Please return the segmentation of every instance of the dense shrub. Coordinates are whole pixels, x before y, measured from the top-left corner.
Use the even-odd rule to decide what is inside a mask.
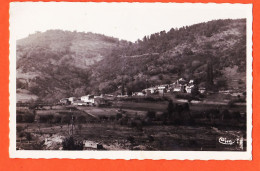
[[[205,111],[206,115],[207,118],[210,119],[220,118],[220,111],[217,109],[210,109]]]
[[[61,123],[61,116],[57,115],[54,115],[53,120],[52,118],[52,123]]]
[[[16,121],[17,123],[21,123],[23,120],[23,119],[22,115],[17,115],[16,117]]]
[[[226,110],[223,110],[221,114],[222,116],[222,120],[227,120],[232,118],[231,114],[230,114],[229,110],[225,109]]]
[[[80,123],[86,123],[86,117],[82,115],[77,117],[77,122]]]
[[[127,125],[129,119],[130,118],[124,117],[120,119],[119,118],[119,123],[122,125]]]
[[[114,121],[116,117],[112,115],[112,116],[109,117],[110,122],[111,121]]]
[[[66,138],[62,141],[63,150],[83,150],[83,148],[84,146],[82,141],[75,141],[73,137],[71,136]]]
[[[27,140],[28,140],[29,143],[32,139],[32,137],[31,133],[27,132],[25,135]]]
[[[240,112],[236,111],[238,112],[233,112],[232,114],[232,118],[235,119],[239,120],[241,117]]]
[[[155,119],[156,115],[157,114],[153,111],[149,111],[146,113],[146,117],[151,119]]]
[[[40,115],[39,118],[39,122],[42,123],[52,123],[52,121],[54,117],[54,115],[53,114],[50,114],[46,115]]]
[[[16,129],[17,133],[23,132],[22,131],[24,128],[21,126],[17,126]]]
[[[25,133],[22,131],[18,133],[18,137],[21,138],[25,136]]]
[[[117,113],[116,116],[117,121],[118,120],[122,118],[122,113]]]
[[[32,114],[27,114],[23,115],[23,121],[27,123],[31,123],[34,122],[35,116]]]
[[[127,139],[130,143],[134,143],[135,142],[135,138],[132,136],[128,136]]]
[[[66,124],[70,124],[71,120],[71,116],[69,115],[65,115],[64,117],[63,115],[61,122]]]

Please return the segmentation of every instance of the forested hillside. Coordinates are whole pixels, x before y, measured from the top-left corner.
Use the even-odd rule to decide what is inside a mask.
[[[103,87],[107,88],[103,92],[116,90],[118,85],[124,85],[130,91],[139,91],[147,86],[165,83],[172,83],[178,77],[183,77],[187,79],[196,79],[198,83],[209,88],[213,88],[223,89],[232,88],[241,89],[245,88],[246,52],[246,20],[242,19],[240,20],[219,20],[202,23],[178,29],[172,29],[168,32],[162,31],[143,38],[143,40],[139,40],[135,43],[129,43],[128,46],[114,50],[111,56],[101,61],[93,66],[94,73],[93,76],[98,81],[94,84],[100,85],[99,90],[104,90]],[[207,84],[207,79],[208,67],[212,67],[213,71],[214,83],[213,87]],[[232,84],[233,87],[229,86],[233,79],[239,79],[239,84]],[[229,78],[232,71],[234,77]]]
[[[238,20],[216,20],[205,23],[201,23],[190,26],[177,29],[172,29],[168,32],[162,31],[145,37],[141,40],[137,40],[135,43],[124,41],[102,35],[90,33],[81,33],[56,30],[52,30],[42,33],[38,33],[31,35],[27,38],[17,41],[17,88],[26,89],[44,100],[50,101],[54,101],[62,97],[73,96],[78,96],[90,93],[96,94],[126,91],[130,94],[133,91],[139,91],[147,86],[173,82],[179,77],[197,80],[198,84],[214,89],[226,89],[230,88],[239,89],[245,89],[246,51],[246,19],[240,19]],[[207,76],[207,72],[208,68],[213,68],[213,85],[208,85]]]
[[[17,89],[28,89],[31,93],[40,97],[41,99],[49,101],[54,101],[65,96],[76,95],[80,95],[84,94],[89,82],[90,78],[88,67],[104,58],[115,48],[119,48],[121,46],[125,46],[126,41],[120,41],[116,38],[106,36],[98,34],[90,33],[75,32],[56,30],[50,30],[43,33],[39,32],[33,34],[26,38],[17,41]]]

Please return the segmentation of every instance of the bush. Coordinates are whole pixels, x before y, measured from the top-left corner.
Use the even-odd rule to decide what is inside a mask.
[[[16,117],[16,121],[17,123],[21,123],[23,120],[23,119],[22,115],[17,115]]]
[[[135,142],[135,138],[132,136],[128,136],[127,139],[130,143],[134,143]]]
[[[119,123],[122,125],[127,125],[129,119],[126,117],[119,119]]]
[[[227,120],[232,118],[230,114],[229,110],[225,109],[222,113],[221,116],[222,114],[222,120]]]
[[[83,142],[81,141],[75,141],[73,137],[71,136],[67,138],[65,138],[62,142],[63,150],[83,150]]]
[[[61,116],[57,115],[55,115],[52,120],[52,123],[61,123]]]
[[[232,118],[235,119],[239,120],[241,117],[240,112],[233,112],[232,114]]]
[[[81,115],[82,116],[78,116],[77,118],[77,122],[80,123],[86,123],[86,117]]]
[[[27,132],[26,134],[26,138],[28,141],[29,143],[32,139],[32,137],[31,133]]]
[[[16,127],[17,133],[20,133],[24,128],[22,126],[18,126]]]
[[[71,120],[71,116],[69,115],[65,115],[67,116],[63,116],[61,122],[63,123],[70,124]]]
[[[23,118],[24,122],[29,123],[30,123],[34,122],[35,116],[32,114],[27,114],[23,116]]]
[[[156,115],[157,114],[153,111],[148,111],[146,115],[147,118],[154,119]]]
[[[122,118],[122,114],[121,113],[117,113],[116,116],[117,121],[118,120]]]
[[[18,137],[21,138],[25,136],[25,133],[24,132],[20,132],[19,134],[18,132]]]
[[[220,111],[217,109],[210,109],[205,112],[207,116],[208,120],[209,119],[219,118],[220,114]]]
[[[40,123],[52,123],[54,116],[53,114],[49,114],[47,115],[40,115],[39,119]]]
[[[113,115],[109,117],[110,122],[111,121],[114,121],[115,119],[115,115],[114,117]]]

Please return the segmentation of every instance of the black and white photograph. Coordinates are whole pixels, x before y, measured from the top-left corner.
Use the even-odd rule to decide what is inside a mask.
[[[101,3],[79,2],[12,2],[10,8],[10,156],[20,158],[87,158],[136,159],[235,159],[251,160],[252,141],[251,137],[252,127],[252,5],[245,4],[181,3]]]

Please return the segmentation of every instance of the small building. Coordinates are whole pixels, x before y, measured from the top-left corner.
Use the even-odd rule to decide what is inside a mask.
[[[150,91],[151,94],[153,94],[157,92],[157,88],[155,87],[151,87],[147,89],[144,90],[147,91],[145,90]]]
[[[173,92],[183,92],[183,88],[184,90],[183,86],[179,85],[175,85],[173,88]]]
[[[142,92],[134,92],[133,91],[132,96],[144,96],[146,95]]]
[[[94,95],[85,95],[87,96],[82,96],[80,100],[87,103],[88,104],[94,104],[95,99],[94,101]]]
[[[202,87],[200,89],[199,87],[199,91],[202,95],[203,94],[206,92],[206,88]]]
[[[185,79],[181,78],[177,80],[176,84],[179,85],[183,85],[187,84],[187,81]]]
[[[66,105],[70,104],[70,102],[68,98],[64,98],[60,100],[60,102],[62,105]]]
[[[70,101],[71,104],[73,104],[75,100],[76,102],[77,98],[75,97],[70,97],[69,96],[68,101]]]
[[[148,96],[152,94],[151,91],[152,93],[151,89],[146,89],[142,90],[144,91],[146,96]]]
[[[188,84],[185,88],[185,89],[187,93],[191,93],[191,92],[194,87],[194,85],[192,84]]]
[[[181,78],[179,79],[177,80],[179,81],[185,81],[185,79]]]
[[[120,94],[115,97],[117,97],[121,98],[126,97],[128,97],[128,95],[124,95]]]
[[[159,94],[163,94],[167,92],[167,87],[164,85],[162,85],[158,87],[158,90]]]
[[[73,105],[82,106],[86,106],[87,104],[87,103],[81,100],[75,100],[73,104]]]

